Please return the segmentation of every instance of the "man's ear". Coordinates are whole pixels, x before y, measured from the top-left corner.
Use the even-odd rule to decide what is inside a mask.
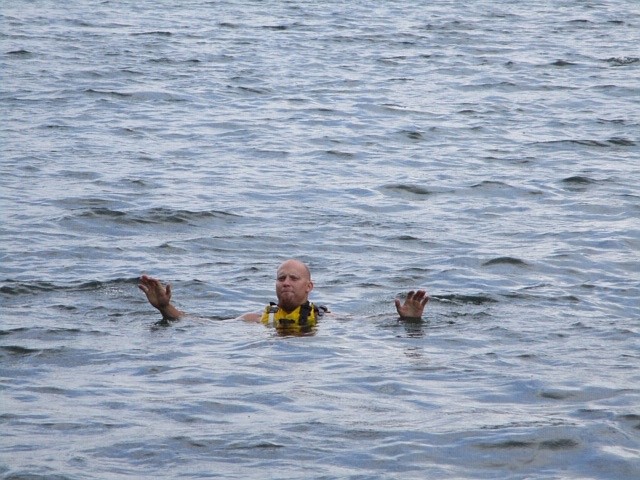
[[[314,285],[312,281],[310,280],[308,283],[308,289],[307,293],[311,292],[313,289]]]

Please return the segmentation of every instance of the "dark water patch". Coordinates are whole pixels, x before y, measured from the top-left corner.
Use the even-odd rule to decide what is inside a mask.
[[[166,243],[160,244],[158,248],[169,250],[170,250],[175,253],[185,253],[189,251],[185,248],[179,247],[172,244],[168,242],[164,242]]]
[[[569,438],[561,438],[557,439],[540,441],[526,440],[509,440],[493,443],[481,443],[476,446],[481,449],[500,450],[525,449],[561,450],[564,450],[576,448],[580,445],[579,442]]]
[[[129,34],[132,36],[153,36],[168,37],[173,35],[172,32],[168,31],[164,31],[158,30],[159,31],[154,31],[136,32]]]
[[[17,345],[7,345],[3,346],[0,346],[0,351],[3,353],[2,357],[6,356],[27,356],[37,354],[42,352],[42,349],[32,348],[25,347]]]
[[[269,91],[266,89],[262,89],[254,87],[242,86],[239,86],[235,87],[230,87],[241,91],[242,92],[251,93],[261,95],[267,94]]]
[[[620,137],[613,137],[606,141],[612,145],[621,146],[636,146],[636,142],[632,140],[626,138]]]
[[[32,294],[42,292],[47,292],[56,290],[58,287],[52,283],[42,281],[26,283],[10,280],[6,280],[0,288],[0,293],[8,295],[17,295]]]
[[[534,360],[538,358],[538,356],[534,354],[529,353],[526,353],[522,354],[516,355],[516,358],[519,358],[525,360]]]
[[[433,194],[434,192],[422,186],[413,184],[390,184],[382,187],[382,191],[387,191],[393,193],[408,193],[413,195],[422,196],[427,196]]]
[[[505,256],[507,257],[498,257],[490,260],[483,263],[482,266],[506,265],[521,266],[528,266],[528,263],[520,259],[513,257]]]
[[[539,443],[539,447],[542,449],[553,450],[564,450],[573,449],[579,446],[581,444],[575,440],[568,438],[560,438],[558,439],[546,440]]]
[[[538,395],[542,398],[556,400],[565,400],[576,396],[576,392],[567,391],[553,390],[540,391]]]
[[[142,216],[133,216],[134,221],[138,223],[181,223],[192,224],[202,220],[240,218],[240,215],[224,211],[213,210],[205,211],[176,210],[160,208],[155,208],[150,210]]]
[[[500,81],[502,82],[488,83],[471,84],[460,87],[462,91],[498,91],[502,92],[515,91],[519,89],[518,85],[516,83],[507,81]],[[480,129],[484,127],[476,127]]]
[[[49,130],[67,130],[73,128],[69,126],[61,124],[45,124],[38,127],[44,129]]]
[[[17,49],[19,50],[15,50],[7,52],[6,51],[6,55],[10,55],[16,57],[26,58],[30,58],[34,55],[32,52],[25,49]]]
[[[627,120],[619,118],[608,119],[602,118],[598,118],[597,122],[600,124],[606,124],[621,125],[625,125],[627,124]]]
[[[151,468],[156,468],[168,461],[173,461],[173,456],[171,448],[166,448],[166,445],[157,443],[140,441],[124,441],[112,444],[107,447],[103,447],[92,450],[89,453],[100,457],[118,459],[127,458],[129,464],[140,465],[147,465]]]
[[[468,304],[477,305],[481,305],[489,303],[496,303],[499,301],[487,295],[474,295],[452,294],[448,294],[446,295],[436,295],[430,296],[431,300],[439,301],[445,303],[452,303],[460,305]]]
[[[325,153],[339,158],[348,159],[354,158],[355,156],[353,153],[345,152],[337,150],[327,150]]]
[[[640,414],[623,414],[616,418],[618,418],[622,421],[626,423],[633,424],[631,425],[634,430],[640,430]]]
[[[172,65],[176,62],[174,60],[168,57],[158,57],[156,58],[152,58],[147,60],[147,63],[156,64]]]
[[[533,441],[515,440],[504,440],[504,441],[493,443],[481,443],[476,446],[483,449],[508,449],[527,448],[531,448],[536,447],[537,443]]]
[[[37,473],[30,471],[27,469],[20,470],[9,473],[9,471],[6,472],[6,476],[3,477],[4,480],[77,480],[78,477],[74,476],[69,476],[50,473],[44,474]],[[40,469],[36,469],[39,471]]]
[[[612,57],[605,60],[610,66],[616,67],[620,67],[632,65],[640,63],[640,57],[628,57]]]
[[[29,387],[29,386],[24,388],[24,390],[37,393],[46,394],[60,395],[67,396],[79,396],[73,394],[71,390],[64,389],[59,387],[47,386],[43,386]]]
[[[573,66],[577,64],[576,63],[560,59],[557,60],[551,63],[552,66],[561,67]]]
[[[134,277],[130,278],[120,278],[112,280],[104,281],[90,281],[82,283],[76,286],[75,285],[69,286],[65,286],[66,289],[70,290],[86,292],[87,291],[97,291],[105,289],[110,289],[119,288],[125,286],[127,287],[132,284],[137,284],[138,280],[138,277]]]
[[[418,131],[412,130],[404,130],[400,132],[411,140],[417,140],[415,141],[423,140],[424,137],[422,133]]]
[[[137,284],[138,277],[132,278],[122,278],[106,281],[91,281],[75,284],[58,284],[50,282],[41,281],[25,282],[13,280],[5,280],[4,284],[0,287],[0,293],[8,295],[36,295],[44,292],[69,291],[83,292],[119,288],[124,286],[128,287],[132,284]]]
[[[498,181],[486,180],[473,185],[469,188],[478,189],[483,189],[487,188],[492,189],[496,189],[513,188],[505,182]]]
[[[13,328],[5,330],[0,330],[0,336],[5,336],[23,332],[28,331],[29,329],[25,327],[21,327],[17,328]]]
[[[573,176],[565,178],[561,182],[564,184],[571,186],[585,186],[590,185],[596,183],[596,181],[589,177],[580,175],[576,175],[578,176]]]
[[[575,148],[577,146],[593,147],[598,148],[602,148],[611,147],[610,143],[606,141],[602,141],[586,139],[568,139],[564,140],[557,140],[542,142],[533,142],[533,145],[538,145],[542,146],[555,147]]]
[[[285,445],[279,444],[273,442],[265,441],[249,442],[241,441],[229,444],[225,449],[232,450],[251,450],[276,449],[285,448]]]
[[[260,27],[265,30],[280,31],[285,31],[289,29],[290,27],[286,25],[264,25]]]
[[[133,96],[133,94],[129,93],[120,92],[111,90],[100,90],[89,88],[84,90],[84,93],[91,95],[95,95],[111,97],[124,98],[129,98]]]
[[[624,414],[619,417],[626,421],[640,421],[640,414]]]
[[[395,240],[402,241],[418,241],[422,242],[423,240],[424,239],[420,238],[410,235],[405,234],[394,237],[391,237]]]
[[[135,224],[188,224],[193,225],[203,220],[236,218],[241,216],[229,212],[214,210],[204,211],[177,210],[159,207],[140,212],[124,211],[114,209],[106,207],[97,207],[74,214],[74,218],[87,219],[111,220],[117,223],[134,225]]]
[[[101,178],[101,174],[97,172],[86,170],[75,170],[63,169],[56,173],[59,178],[71,178],[83,180],[96,180]]]
[[[173,65],[192,64],[198,64],[202,61],[196,58],[180,59],[176,59],[168,57],[159,57],[157,58],[152,58],[147,60],[148,63],[155,64]],[[174,97],[169,97],[172,98]]]

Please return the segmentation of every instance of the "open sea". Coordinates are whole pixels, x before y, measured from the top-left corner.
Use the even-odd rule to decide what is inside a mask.
[[[386,1],[186,0],[1,0],[0,9],[0,476],[6,480],[241,479],[640,479],[640,3],[636,0],[390,0]],[[229,319],[274,301],[275,269],[290,256],[309,263],[316,284],[311,300],[329,306],[335,315],[323,319],[311,336],[284,336],[267,327]],[[172,284],[176,305],[192,316],[166,327],[136,285],[143,272]],[[419,286],[432,296],[422,323],[399,321],[392,300]]]

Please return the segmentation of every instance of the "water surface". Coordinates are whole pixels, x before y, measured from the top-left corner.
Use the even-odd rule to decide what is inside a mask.
[[[1,169],[0,368],[2,394],[0,471],[5,478],[117,479],[124,478],[427,478],[630,479],[640,475],[639,343],[640,295],[640,146],[640,8],[635,1],[486,2],[274,2],[270,1],[106,2],[6,2],[0,10],[2,155]],[[310,264],[316,285],[312,298],[334,310],[312,336],[284,337],[262,326],[226,320],[271,301],[277,263],[292,256]],[[176,304],[196,317],[163,328],[135,284],[143,271],[172,282]],[[398,322],[392,299],[415,287],[427,288],[432,298],[423,322]]]

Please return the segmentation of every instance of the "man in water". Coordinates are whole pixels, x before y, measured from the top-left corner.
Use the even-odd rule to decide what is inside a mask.
[[[314,286],[309,269],[302,261],[290,259],[281,264],[277,269],[276,282],[276,295],[278,302],[268,306],[261,312],[246,313],[237,318],[242,320],[272,324],[277,328],[302,327],[313,327],[318,319],[327,311],[326,307],[315,305],[309,302],[309,295]],[[144,274],[140,279],[139,287],[145,294],[150,304],[160,311],[164,320],[178,320],[186,314],[178,309],[171,303],[171,285],[163,286],[161,282]],[[429,298],[424,290],[418,290],[409,292],[403,304],[399,299],[395,299],[396,310],[402,319],[420,319]]]

